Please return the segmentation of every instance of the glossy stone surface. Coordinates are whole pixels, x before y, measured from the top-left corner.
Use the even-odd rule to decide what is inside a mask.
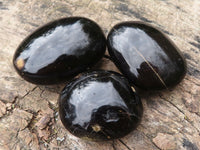
[[[97,71],[93,72],[87,73],[68,84],[63,90],[60,96],[59,101],[59,112],[61,120],[65,127],[74,135],[83,139],[94,140],[94,141],[109,140],[119,138],[124,136],[136,128],[140,121],[143,113],[143,109],[141,101],[138,95],[134,92],[132,90],[126,78],[117,73],[113,72],[105,71]]]
[[[110,32],[107,39],[108,47],[109,52],[112,59],[120,70],[128,79],[132,84],[137,86],[143,89],[162,89],[174,86],[181,81],[184,76],[186,72],[186,63],[182,55],[178,49],[169,38],[165,36],[162,32],[155,28],[147,24],[140,22],[124,22],[114,26]]]
[[[73,17],[69,18],[65,18],[54,21],[49,23],[38,29],[26,38],[20,45],[16,51],[13,59],[13,63],[15,68],[21,77],[22,76],[25,80],[33,83],[40,84],[50,84],[59,82],[68,78],[70,78],[85,70],[87,68],[95,64],[104,54],[106,47],[106,40],[104,35],[102,31],[98,25],[94,22],[88,19],[79,17]]]

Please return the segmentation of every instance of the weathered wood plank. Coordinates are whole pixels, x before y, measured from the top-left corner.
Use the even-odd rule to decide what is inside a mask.
[[[34,0],[30,1],[26,0],[7,0],[5,1],[0,1],[0,72],[0,136],[0,149],[68,149],[93,150],[104,149],[108,150],[143,149],[192,149],[196,150],[200,149],[200,0],[139,0],[81,0]],[[90,18],[97,22],[107,34],[113,25],[120,22],[130,20],[138,20],[147,22],[159,28],[169,36],[173,40],[183,53],[188,63],[188,71],[184,80],[172,90],[168,91],[152,92],[143,92],[141,95],[144,107],[144,115],[141,124],[136,130],[125,137],[119,140],[97,143],[84,141],[73,136],[65,130],[58,116],[58,107],[57,102],[58,94],[65,84],[50,86],[37,86],[29,83],[20,78],[16,73],[12,65],[12,57],[16,48],[24,38],[38,27],[45,23],[60,18],[70,16],[82,16]],[[113,63],[105,58],[95,67],[109,70],[117,70]],[[47,119],[47,122],[41,122],[41,118]],[[42,124],[46,128],[42,129],[38,127]]]

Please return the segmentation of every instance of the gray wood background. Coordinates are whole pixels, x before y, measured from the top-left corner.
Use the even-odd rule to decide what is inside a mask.
[[[35,150],[40,149],[65,150],[132,150],[153,149],[200,150],[200,0],[78,0],[0,0],[0,150],[15,149],[31,149]],[[81,140],[71,135],[63,126],[60,121],[58,114],[58,106],[57,104],[58,94],[65,84],[50,86],[36,86],[25,81],[17,75],[12,65],[12,57],[17,47],[21,41],[38,27],[52,20],[69,16],[83,16],[91,19],[97,22],[103,29],[106,35],[113,25],[122,21],[137,20],[147,22],[159,28],[169,36],[180,49],[186,58],[188,65],[188,71],[186,76],[182,82],[171,91],[149,92],[145,92],[141,95],[144,107],[144,114],[143,119],[138,128],[127,136],[121,139],[107,142],[102,142],[98,143]],[[113,63],[106,59],[104,59],[95,66],[105,69],[117,71]]]

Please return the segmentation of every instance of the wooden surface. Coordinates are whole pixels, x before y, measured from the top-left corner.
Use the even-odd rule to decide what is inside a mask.
[[[78,0],[1,0],[0,3],[0,149],[4,150],[9,149],[37,149],[96,150],[127,150],[157,149],[196,150],[200,149],[200,0]],[[17,75],[12,65],[12,58],[15,51],[20,42],[28,35],[38,27],[52,20],[69,16],[83,16],[91,19],[97,22],[103,29],[106,35],[113,25],[120,22],[130,20],[138,20],[147,22],[159,28],[169,36],[173,40],[183,53],[186,58],[188,65],[188,71],[186,76],[182,82],[172,90],[168,91],[152,92],[143,92],[141,95],[144,107],[144,114],[143,119],[138,128],[127,136],[119,140],[98,143],[85,141],[77,138],[68,133],[62,125],[58,116],[58,107],[57,102],[58,94],[64,85],[44,86],[36,86],[25,81]],[[100,67],[109,70],[117,70],[113,64],[107,59],[103,59],[96,67]]]

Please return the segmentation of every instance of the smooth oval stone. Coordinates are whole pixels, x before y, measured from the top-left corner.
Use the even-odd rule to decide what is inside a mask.
[[[65,127],[74,135],[81,138],[95,141],[108,140],[119,138],[124,136],[136,128],[140,121],[143,113],[143,109],[141,101],[139,97],[131,88],[126,78],[119,74],[114,72],[104,71],[96,71],[94,72],[86,73],[79,78],[74,80],[66,86],[63,90],[60,95],[59,102],[59,112],[61,120]]]
[[[18,73],[26,80],[33,83],[38,84],[48,84],[57,83],[64,80],[72,77],[85,70],[89,67],[95,64],[104,55],[106,47],[106,40],[104,35],[101,29],[95,22],[85,18],[79,17],[73,17],[69,18],[65,18],[54,21],[47,24],[41,27],[34,32],[25,39],[20,45],[16,51],[13,60],[14,66]]]
[[[110,55],[113,61],[123,74],[127,77],[131,84],[135,85],[143,89],[162,89],[171,87],[175,85],[181,81],[184,76],[186,72],[186,63],[182,55],[178,49],[169,38],[165,36],[162,32],[155,28],[150,25],[140,22],[124,22],[114,26],[110,32],[107,38],[108,48]]]

